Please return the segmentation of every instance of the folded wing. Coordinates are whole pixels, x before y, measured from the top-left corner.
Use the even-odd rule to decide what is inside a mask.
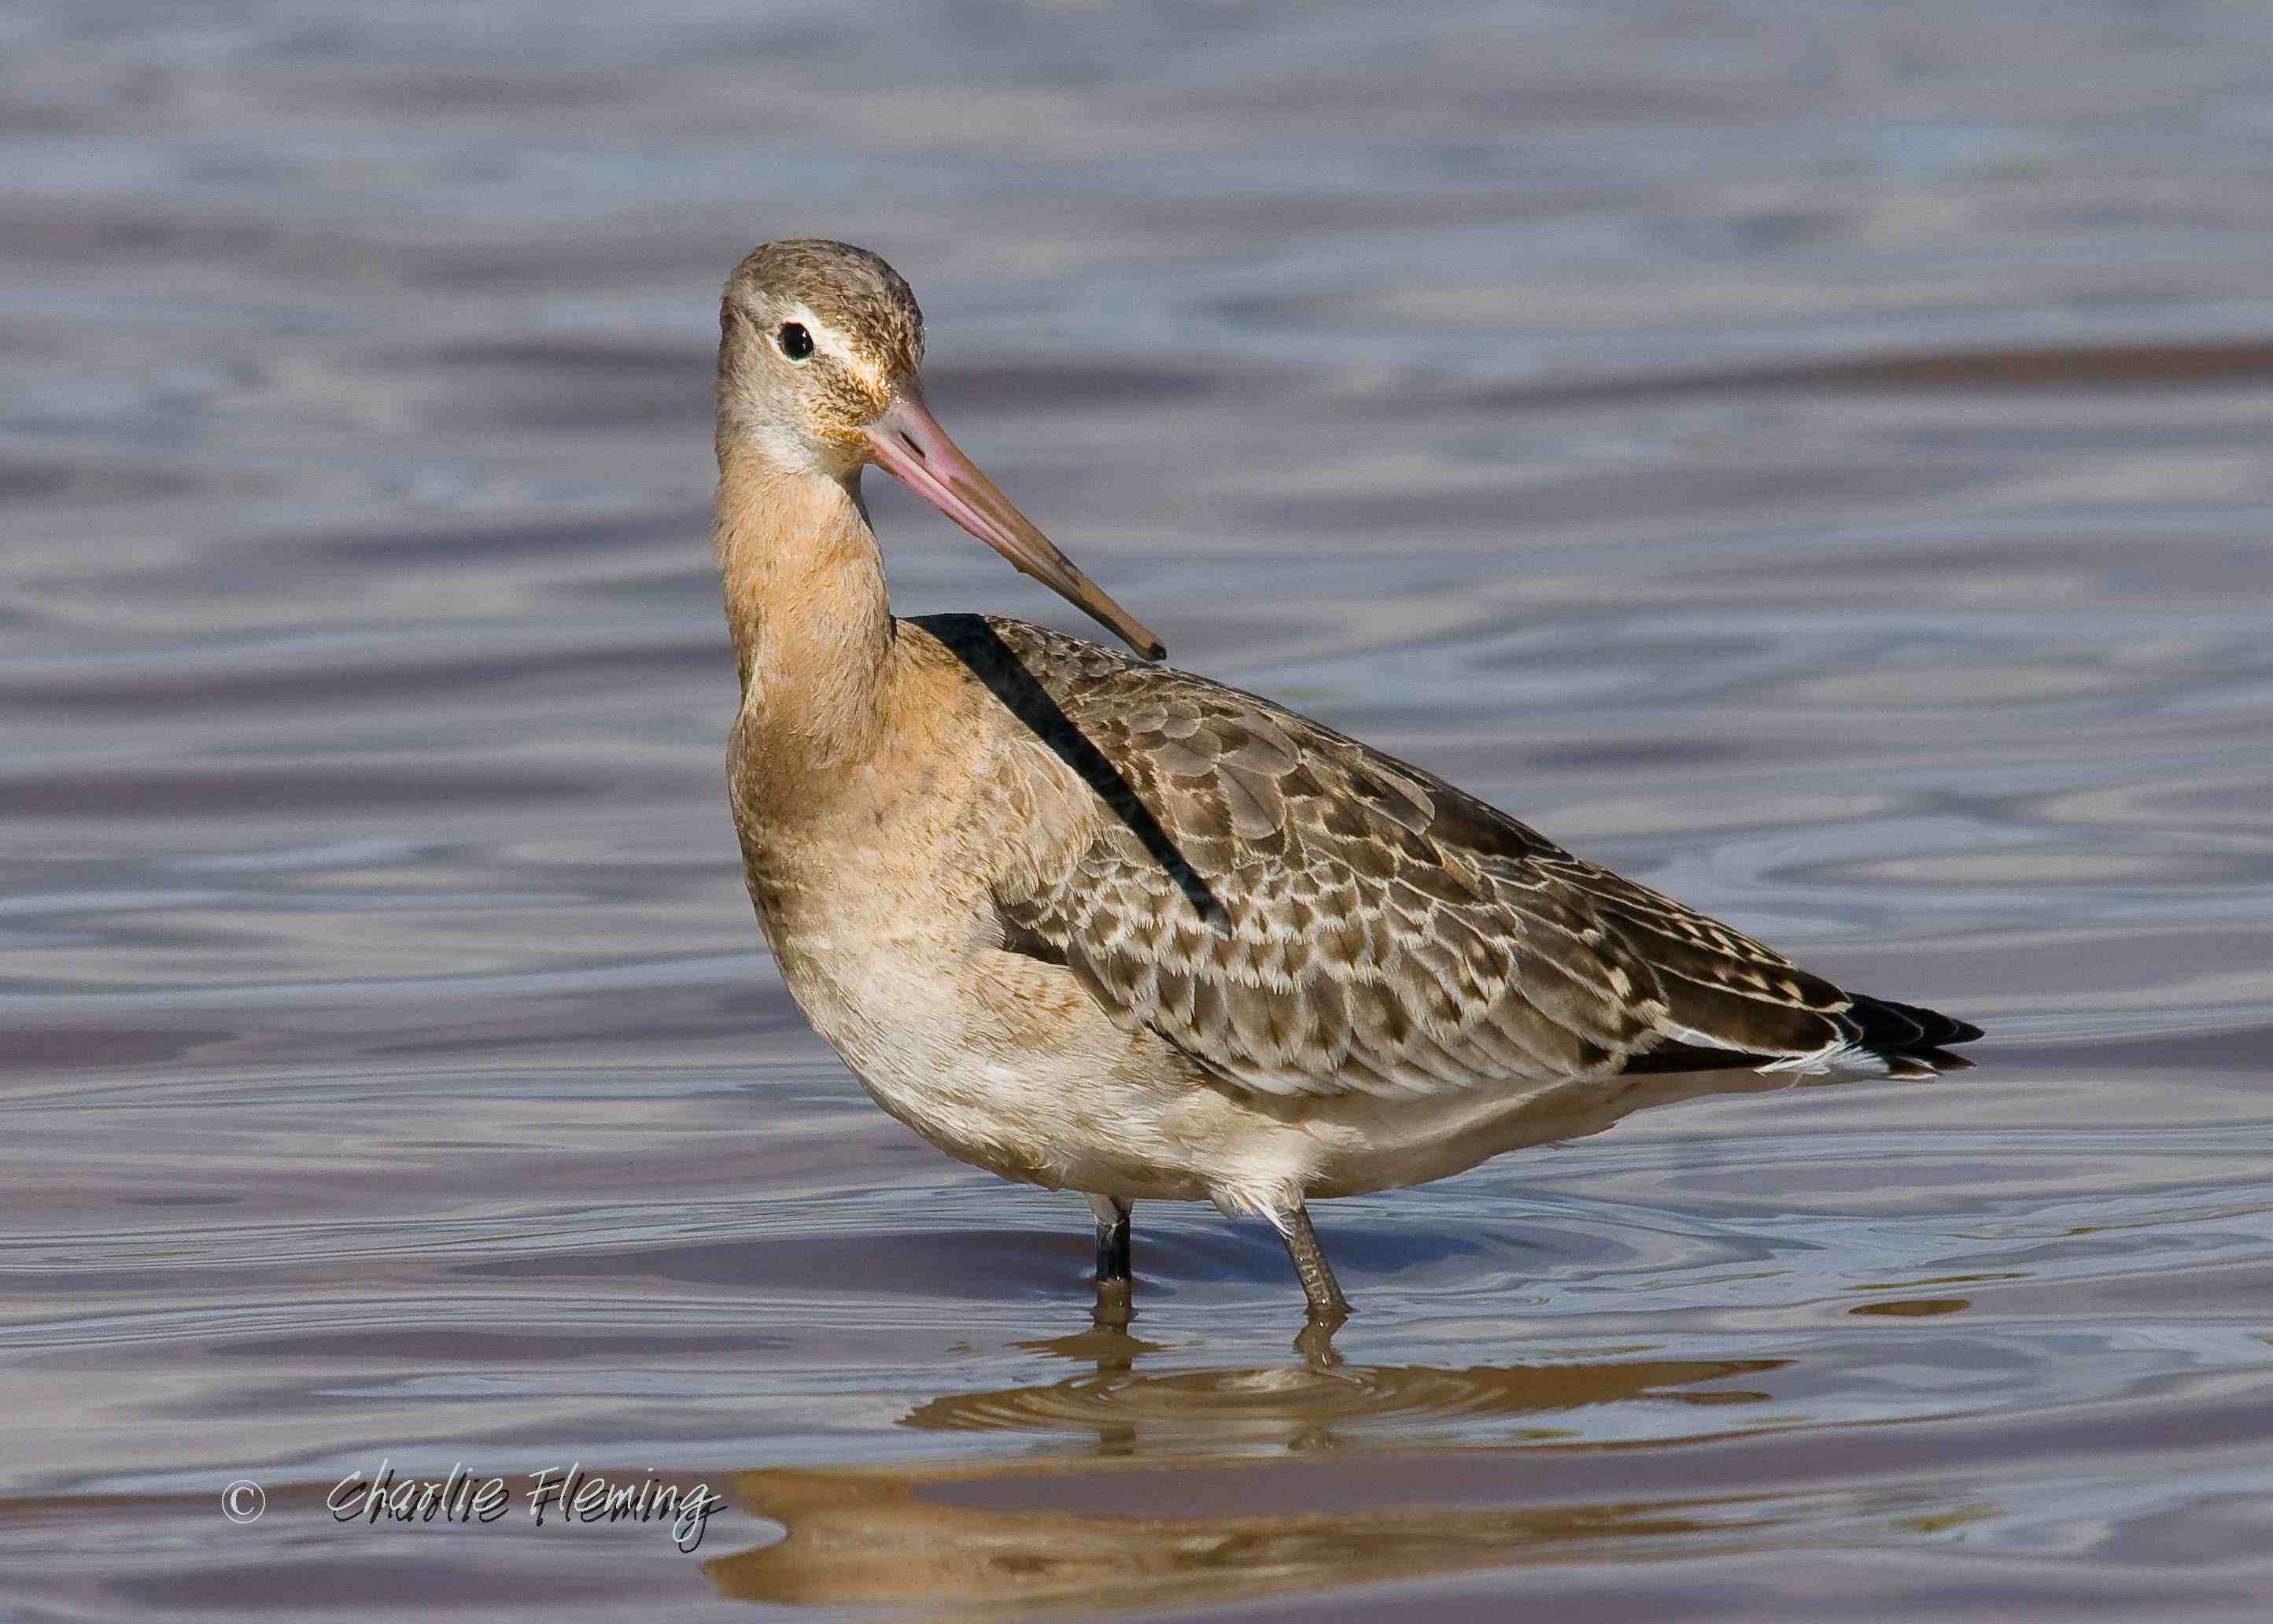
[[[1151,1028],[1219,1079],[1260,1094],[1409,1095],[1641,1070],[1733,1065],[1936,1070],[1929,1052],[1978,1032],[1926,1010],[1851,996],[1741,933],[1577,857],[1439,778],[1255,696],[1014,621],[945,617],[926,622],[1029,722],[1039,771],[1076,770],[1097,793],[1100,809],[1084,843],[996,895],[1010,946],[1064,962],[1116,1019]]]

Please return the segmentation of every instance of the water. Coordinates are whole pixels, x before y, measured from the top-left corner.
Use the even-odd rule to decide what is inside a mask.
[[[1512,1596],[1580,1618],[2262,1617],[2273,1515],[2273,568],[2272,19],[2252,4],[1237,7],[131,5],[21,5],[4,28],[0,564],[0,1593],[15,1616],[746,1616],[749,1605],[994,1616],[1145,1609],[1240,1617],[1507,1616]],[[1086,1212],[947,1162],[870,1108],[784,998],[741,896],[719,771],[733,687],[703,536],[715,289],[754,241],[809,232],[867,244],[909,272],[932,318],[932,402],[964,446],[1189,666],[1279,697],[1511,806],[1564,841],[1755,931],[1837,979],[1981,1021],[1980,1069],[1935,1082],[1762,1089],[1673,1104],[1428,1189],[1327,1206],[1319,1226],[1361,1309],[1324,1372],[1289,1350],[1299,1298],[1274,1241],[1200,1210],[1140,1207],[1134,1338],[1088,1330]],[[902,612],[986,606],[1086,630],[986,551],[872,480]],[[532,1525],[529,1475],[571,1465],[726,1497],[689,1556],[655,1522]],[[337,1523],[325,1498],[385,1459],[406,1477],[505,1477],[514,1513],[493,1525]],[[266,1492],[255,1522],[220,1515],[235,1478]]]

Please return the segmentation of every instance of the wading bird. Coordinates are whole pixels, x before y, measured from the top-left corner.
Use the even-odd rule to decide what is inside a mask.
[[[1064,557],[948,439],[921,395],[922,316],[906,282],[877,256],[836,242],[773,242],[749,254],[724,286],[717,377],[716,547],[742,691],[727,771],[750,895],[788,989],[879,1105],[945,1153],[1006,1177],[1087,1194],[1097,1224],[1099,1299],[1128,1289],[1132,1202],[1201,1199],[1274,1225],[1302,1282],[1314,1327],[1349,1312],[1309,1220],[1306,1201],[1437,1180],[1542,1136],[1526,1113],[1549,1090],[1617,1089],[1628,1074],[1713,1069],[1932,1071],[1979,1029],[1930,1011],[1845,991],[1737,931],[1580,859],[1441,778],[1257,696],[1161,665],[1161,643]],[[895,619],[859,485],[872,462],[1108,628],[1141,658],[1010,619],[962,614]]]

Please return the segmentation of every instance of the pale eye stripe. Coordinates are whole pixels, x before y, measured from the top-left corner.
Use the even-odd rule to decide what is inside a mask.
[[[809,306],[800,303],[788,307],[780,320],[802,324],[813,339],[816,355],[825,354],[881,395],[889,389],[890,381],[884,374],[884,369],[872,358],[859,350],[837,331],[817,316]]]

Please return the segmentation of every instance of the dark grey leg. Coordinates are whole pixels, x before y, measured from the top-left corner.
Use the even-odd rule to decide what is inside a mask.
[[[1089,1199],[1096,1222],[1096,1299],[1092,1320],[1100,1329],[1125,1331],[1133,1314],[1133,1281],[1130,1255],[1130,1204],[1109,1196],[1090,1195]]]
[[[1130,1229],[1131,1204],[1112,1197],[1091,1195],[1089,1199],[1096,1222],[1096,1279],[1100,1285],[1131,1281]]]
[[[1338,1325],[1347,1319],[1352,1311],[1320,1246],[1304,1206],[1298,1203],[1289,1211],[1271,1215],[1279,1229],[1304,1290],[1311,1320]]]

